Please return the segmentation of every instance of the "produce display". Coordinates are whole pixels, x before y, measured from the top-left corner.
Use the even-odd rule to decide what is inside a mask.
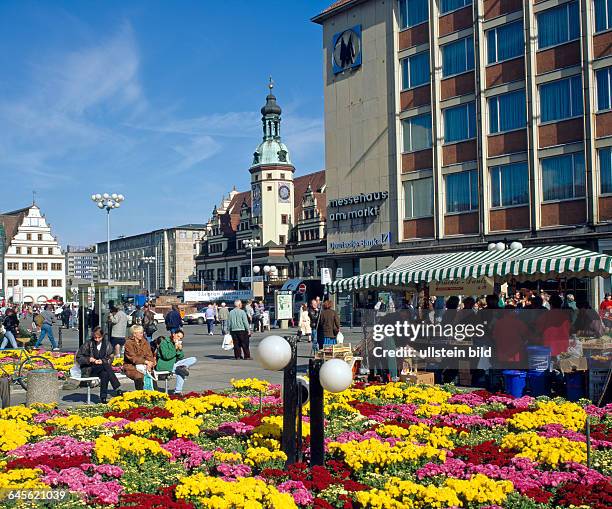
[[[405,383],[371,384],[357,383],[340,394],[325,394],[326,466],[308,466],[310,431],[307,403],[303,410],[303,461],[285,467],[286,455],[281,451],[282,411],[280,387],[258,379],[232,380],[233,388],[225,392],[192,393],[177,397],[151,391],[133,391],[112,399],[107,405],[94,405],[65,409],[17,406],[0,410],[0,490],[2,507],[30,507],[26,495],[35,493],[40,507],[203,508],[371,508],[375,509],[436,508],[539,509],[565,507],[603,509],[612,508],[612,405],[599,409],[585,400],[574,403],[558,399],[507,396],[480,391],[467,392],[451,386],[418,386]],[[585,434],[587,418],[590,424],[590,452]]]

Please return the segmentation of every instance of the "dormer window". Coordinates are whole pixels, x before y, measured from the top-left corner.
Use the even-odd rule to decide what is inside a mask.
[[[271,173],[267,173],[266,176],[267,179],[271,179],[273,178],[273,174]]]

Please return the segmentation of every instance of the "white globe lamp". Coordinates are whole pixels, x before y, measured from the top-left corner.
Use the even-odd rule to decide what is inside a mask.
[[[510,248],[511,250],[522,249],[523,247],[522,243],[517,241],[515,241],[510,244]]]
[[[503,242],[499,242],[495,245],[495,249],[498,251],[504,251],[505,249],[505,244]]]
[[[487,247],[487,250],[490,251],[495,251],[496,249],[496,244],[494,243],[489,243]]]
[[[269,265],[265,265],[263,268],[263,269],[266,274],[270,272],[271,268]]]
[[[342,392],[351,386],[353,379],[353,373],[351,367],[344,361],[340,359],[331,359],[323,364],[320,370],[320,381],[323,388],[328,391],[334,393]]]
[[[258,274],[260,271],[261,270],[259,266],[257,266],[257,265],[253,267],[253,272],[256,274]]]
[[[257,348],[259,363],[266,369],[273,371],[278,371],[286,367],[289,363],[291,361],[292,353],[290,344],[283,338],[279,336],[272,335],[265,338],[260,342]]]

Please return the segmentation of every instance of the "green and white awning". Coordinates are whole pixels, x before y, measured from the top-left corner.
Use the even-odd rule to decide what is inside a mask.
[[[446,280],[462,280],[487,276],[501,282],[514,278],[525,280],[541,280],[562,277],[580,277],[609,276],[612,271],[612,256],[564,245],[557,245],[497,251],[480,251],[427,254],[415,256],[401,256],[385,269],[362,275],[336,280],[329,287],[332,292],[350,291],[365,288],[392,287]]]

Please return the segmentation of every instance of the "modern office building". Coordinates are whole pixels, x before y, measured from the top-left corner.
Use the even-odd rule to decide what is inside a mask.
[[[138,281],[142,283],[142,290],[156,295],[165,292],[181,292],[185,281],[195,272],[195,257],[199,252],[201,243],[206,231],[206,226],[201,224],[188,224],[177,227],[157,230],[151,232],[110,240],[110,254],[111,281]],[[99,280],[107,280],[107,242],[99,242],[97,246]]]
[[[489,242],[520,240],[526,246],[550,243],[577,245],[595,250],[612,250],[612,30],[612,0],[477,0],[340,0],[312,19],[323,27],[328,252],[334,254],[330,262],[344,267],[344,275],[352,275],[386,267],[396,255],[451,250],[483,249]]]
[[[66,288],[65,281],[65,259],[57,240],[52,233],[50,225],[35,203],[30,206],[16,211],[0,214],[0,223],[4,230],[4,256],[2,286],[4,297],[15,303],[25,303],[42,304],[52,300],[64,300]]]
[[[96,246],[72,246],[68,245],[65,252],[66,261],[65,265],[66,269],[66,277],[70,286],[78,286],[78,284],[95,281],[98,277],[97,264],[97,260],[98,256],[96,250]]]
[[[208,223],[208,234],[201,253],[197,258],[197,272],[201,287],[209,289],[238,289],[242,278],[249,278],[251,274],[250,250],[243,245],[245,240],[255,240],[259,243],[253,250],[253,264],[261,268],[268,266],[278,269],[270,276],[277,282],[296,277],[318,277],[320,264],[326,253],[326,225],[325,172],[321,171],[296,177],[289,150],[282,142],[280,128],[282,111],[270,86],[270,92],[262,109],[263,139],[253,154],[253,161],[249,170],[251,177],[251,189],[245,192],[231,191],[212,212],[212,216]]]

